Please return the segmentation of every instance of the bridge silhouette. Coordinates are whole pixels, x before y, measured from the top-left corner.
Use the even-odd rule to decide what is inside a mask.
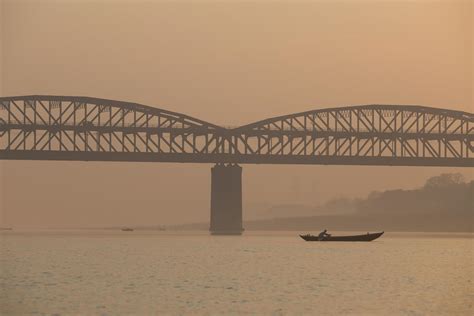
[[[465,112],[411,105],[362,105],[321,109],[271,118],[235,128],[226,128],[182,114],[135,103],[87,97],[31,95],[0,98],[0,159],[23,160],[127,161],[146,162],[216,163],[212,170],[211,205],[211,231],[218,233],[240,233],[242,229],[241,167],[237,164],[313,164],[338,165],[429,166],[474,167],[474,114]]]

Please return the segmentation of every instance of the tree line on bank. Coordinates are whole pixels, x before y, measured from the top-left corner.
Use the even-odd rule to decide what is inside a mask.
[[[380,230],[403,231],[447,231],[472,232],[474,219],[474,181],[466,182],[461,174],[446,173],[428,179],[423,187],[411,190],[392,190],[371,192],[365,199],[357,199],[351,200],[352,214],[323,215],[315,216],[277,218],[264,220],[245,222],[246,229],[279,230],[317,230],[326,228],[333,230],[365,230],[369,231]],[[335,200],[329,202],[327,206],[333,205]],[[343,202],[347,205],[347,198]],[[325,209],[324,205],[318,209]]]

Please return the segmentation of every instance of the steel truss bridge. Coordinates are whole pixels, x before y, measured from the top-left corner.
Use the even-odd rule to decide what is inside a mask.
[[[420,106],[392,105],[366,105],[321,109],[272,118],[235,128],[225,128],[182,114],[134,103],[86,97],[33,95],[0,98],[0,159],[31,160],[129,161],[199,163],[281,164],[373,165],[474,167],[474,114],[457,111]]]

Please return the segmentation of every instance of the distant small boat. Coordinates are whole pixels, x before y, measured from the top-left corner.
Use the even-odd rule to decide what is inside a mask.
[[[9,231],[14,230],[10,227],[0,227],[0,231]]]
[[[134,229],[132,228],[123,228],[120,230],[125,231],[134,231]]]
[[[355,242],[364,241],[366,242],[374,240],[378,238],[384,234],[383,230],[382,232],[376,233],[369,233],[361,235],[343,236],[328,236],[321,240],[318,239],[318,236],[310,235],[311,234],[304,235],[300,235],[300,237],[306,241],[351,241]]]

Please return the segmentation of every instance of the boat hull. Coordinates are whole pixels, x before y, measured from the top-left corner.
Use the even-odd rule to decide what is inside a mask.
[[[361,235],[343,236],[334,236],[326,237],[322,240],[318,240],[318,236],[310,235],[300,235],[300,237],[306,241],[323,241],[321,242],[331,241],[362,242],[366,242],[374,240],[378,238],[384,234],[384,232],[381,232],[377,233],[369,233]]]

